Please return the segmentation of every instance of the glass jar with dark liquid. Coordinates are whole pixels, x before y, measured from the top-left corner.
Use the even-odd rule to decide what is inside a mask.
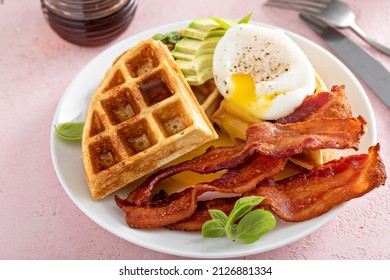
[[[134,16],[138,4],[138,0],[41,0],[42,9],[46,20],[55,32],[64,39],[77,45],[90,46],[97,46],[105,44],[116,38],[128,27]]]

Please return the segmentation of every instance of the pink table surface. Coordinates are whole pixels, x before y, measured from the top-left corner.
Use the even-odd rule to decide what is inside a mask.
[[[57,104],[70,82],[87,63],[107,47],[127,37],[149,28],[172,22],[192,19],[203,16],[210,15],[239,18],[254,10],[253,20],[281,27],[302,35],[327,48],[320,38],[300,20],[295,12],[279,10],[263,6],[264,0],[220,0],[216,1],[204,0],[189,1],[169,0],[161,1],[141,0],[134,20],[129,28],[118,38],[106,46],[93,48],[76,46],[61,39],[52,31],[42,16],[39,1],[17,1],[5,0],[0,7],[0,149],[0,259],[184,259],[143,248],[118,238],[90,220],[69,198],[60,184],[53,167],[50,151],[50,133],[52,121]],[[335,218],[315,232],[300,240],[272,251],[246,257],[240,259],[390,259],[390,200],[389,179],[386,185],[361,198],[348,203]],[[349,0],[357,15],[358,22],[366,32],[385,44],[390,45],[390,0]],[[374,109],[377,123],[378,139],[382,146],[381,153],[390,175],[390,112],[369,89],[365,88]],[[361,44],[389,70],[390,58],[378,52],[364,43],[349,31],[342,31]]]

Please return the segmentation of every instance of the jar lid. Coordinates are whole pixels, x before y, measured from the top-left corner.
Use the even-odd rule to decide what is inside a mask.
[[[131,1],[136,1],[134,0],[60,0],[42,0],[42,3],[45,5],[47,9],[61,17],[71,20],[82,20],[80,21],[92,20],[102,18],[110,15],[120,10],[124,7]]]

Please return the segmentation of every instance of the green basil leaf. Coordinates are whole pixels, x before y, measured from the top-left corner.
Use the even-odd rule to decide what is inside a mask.
[[[252,243],[260,238],[264,234],[268,232],[276,226],[276,220],[272,213],[266,210],[261,209],[257,209],[250,212],[241,219],[236,228],[236,238],[245,243]]]
[[[202,236],[205,237],[222,237],[226,235],[224,223],[218,220],[209,220],[203,224],[202,229]]]
[[[248,197],[243,197],[236,201],[235,205],[228,217],[226,221],[226,227],[225,225],[227,235],[230,239],[235,240],[235,238],[233,235],[233,229],[232,227],[235,222],[240,218],[250,211],[251,211],[253,207],[259,204],[263,201],[264,197],[260,196],[246,196]]]
[[[223,19],[211,16],[209,17],[215,21],[215,22],[219,24],[220,27],[226,30],[227,30],[231,27],[230,24],[223,20]]]
[[[228,217],[227,222],[233,222],[233,223],[248,212],[255,206],[261,203],[264,199],[264,197],[260,196],[247,196],[241,198],[237,200],[234,206],[234,207]]]
[[[82,122],[69,122],[65,123],[62,123],[57,126],[54,126],[56,131],[57,135],[63,139],[71,141],[74,141],[81,140],[82,136],[83,129],[84,123]]]
[[[213,220],[217,220],[222,222],[225,223],[227,218],[227,216],[223,211],[216,209],[209,209],[208,211],[210,215]]]
[[[253,14],[253,12],[247,15],[238,22],[238,24],[245,24],[249,22]]]

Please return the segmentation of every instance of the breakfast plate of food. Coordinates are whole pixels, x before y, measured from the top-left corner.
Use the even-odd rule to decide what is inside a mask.
[[[64,189],[74,203],[90,218],[105,229],[127,241],[152,250],[184,257],[205,258],[223,258],[245,256],[272,250],[300,239],[318,229],[338,214],[341,205],[384,184],[386,177],[377,142],[374,114],[365,92],[355,77],[338,59],[316,44],[292,32],[250,21],[248,17],[241,20],[207,17],[190,21],[173,23],[145,31],[121,41],[101,53],[80,71],[66,90],[58,105],[53,121],[51,136],[51,151],[56,173]]]

